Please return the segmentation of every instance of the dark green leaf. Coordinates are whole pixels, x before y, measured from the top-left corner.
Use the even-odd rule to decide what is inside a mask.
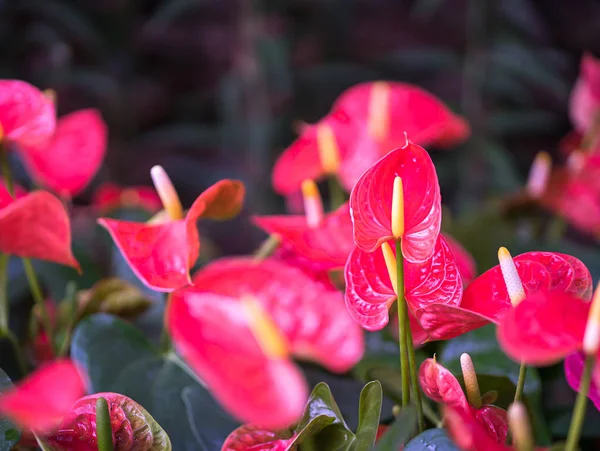
[[[403,451],[421,451],[425,450],[434,451],[459,451],[459,449],[451,440],[448,436],[445,429],[436,428],[428,430],[419,435],[409,442]]]
[[[107,391],[120,393],[130,397],[143,406],[164,429],[171,439],[173,449],[185,451],[211,451],[218,448],[232,430],[240,424],[225,413],[176,355],[172,354],[161,355],[135,327],[115,317],[105,314],[95,314],[82,321],[78,326],[72,339],[71,356],[86,370],[90,383],[90,391],[95,392]]]
[[[366,384],[361,393],[359,408],[359,424],[356,433],[356,438],[352,449],[356,451],[369,451],[374,445],[381,414],[382,399],[383,397],[381,383],[378,381],[373,381]]]
[[[10,421],[4,418],[0,417],[0,450],[9,450],[20,440],[21,433]],[[0,393],[11,388],[13,384],[7,374],[0,368]]]
[[[396,451],[407,442],[416,430],[417,426],[417,416],[416,409],[411,404],[402,410],[390,427],[380,439],[375,447],[375,451]]]

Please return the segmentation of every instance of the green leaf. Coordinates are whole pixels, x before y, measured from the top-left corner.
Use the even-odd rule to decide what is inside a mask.
[[[416,430],[417,426],[417,415],[415,407],[411,405],[409,405],[402,410],[390,427],[379,440],[374,450],[377,451],[396,451],[407,442]]]
[[[356,451],[369,451],[374,445],[381,414],[381,409],[383,397],[381,383],[378,381],[373,381],[366,384],[361,393],[359,408],[359,424],[356,433],[356,439],[353,445],[352,449]]]
[[[149,342],[138,329],[123,320],[107,314],[95,314],[82,321],[74,332],[71,349],[72,358],[81,365],[88,375],[91,392],[115,392],[130,397],[143,406],[162,427],[171,439],[173,449],[185,451],[211,451],[220,447],[229,433],[240,424],[224,412],[181,360],[173,354],[161,355]]]
[[[7,419],[0,417],[0,450],[10,450],[19,440],[22,432],[18,429]],[[0,392],[10,389],[13,385],[7,374],[0,368]]]
[[[440,451],[459,451],[459,449],[448,436],[445,429],[436,428],[425,431],[410,441],[404,449],[404,451],[421,451],[425,450]]]

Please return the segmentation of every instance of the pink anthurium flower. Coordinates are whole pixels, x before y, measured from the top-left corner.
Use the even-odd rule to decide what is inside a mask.
[[[331,371],[345,372],[360,360],[364,351],[362,332],[346,314],[340,292],[329,289],[300,270],[272,259],[256,262],[250,258],[219,259],[194,275],[194,285],[174,292],[168,308],[167,324],[175,345],[184,358],[228,411],[244,422],[252,423],[271,430],[283,429],[296,422],[302,414],[308,395],[308,389],[299,369],[290,361],[290,356],[317,361]]]
[[[584,133],[589,131],[600,112],[600,60],[590,53],[584,53],[581,63],[580,74],[571,94],[570,103],[570,114],[571,120],[577,130]]]
[[[0,80],[0,137],[8,143],[26,147],[31,146],[43,146],[49,141],[55,130],[56,122],[55,106],[51,96],[47,96],[35,87],[25,82],[17,80]]]
[[[0,185],[0,252],[13,255],[50,261],[79,269],[79,265],[71,251],[71,227],[67,212],[62,202],[52,194],[44,191],[35,191],[28,194],[20,193],[14,200],[3,185]]]
[[[585,358],[585,354],[581,352],[577,352],[567,356],[564,362],[564,366],[566,379],[569,385],[574,391],[579,392],[580,385],[583,373]],[[596,409],[600,411],[600,365],[596,364],[593,369],[592,378],[589,390],[588,397],[593,403]]]
[[[289,437],[289,434],[279,433],[264,429],[255,425],[247,424],[236,429],[227,437],[220,451],[290,451],[294,449],[295,436]]]
[[[397,297],[394,285],[396,271],[395,267],[396,263],[394,256],[395,243],[391,242],[383,244],[382,251],[366,252],[356,246],[349,257],[345,269],[346,290],[345,295],[346,305],[351,316],[363,327],[368,330],[379,330],[389,322],[388,310]],[[410,311],[418,320],[420,311],[428,306],[444,303],[458,306],[461,301],[463,289],[462,279],[455,260],[444,238],[438,236],[434,253],[430,260],[422,264],[417,264],[404,260],[405,297]],[[392,260],[394,264],[387,264],[386,258]]]
[[[464,353],[461,357],[461,364],[468,394],[466,395],[457,379],[448,369],[437,363],[435,359],[426,359],[421,365],[419,372],[419,381],[425,395],[437,403],[462,411],[466,419],[470,422],[475,422],[484,428],[486,435],[497,443],[504,443],[507,437],[508,425],[507,413],[504,409],[491,405],[482,404],[482,400],[473,366],[470,357]]]
[[[22,152],[26,166],[34,179],[44,186],[62,195],[74,197],[87,186],[98,170],[103,160],[106,151],[107,135],[107,128],[99,112],[94,109],[87,109],[77,111],[62,117],[57,122],[55,131],[48,144],[22,147]]]
[[[460,242],[448,234],[442,233],[443,236],[454,257],[464,285],[466,286],[470,284],[477,274],[476,263],[474,259],[468,251],[464,248]]]
[[[506,249],[501,248],[499,255],[501,264],[487,271],[475,279],[465,290],[460,305],[446,304],[431,305],[415,313],[423,327],[429,334],[431,339],[449,339],[489,323],[498,323],[507,312],[512,310],[514,293],[508,291],[503,272],[507,272],[507,277],[518,278],[522,289],[521,297],[543,290],[560,293],[565,293],[590,300],[592,289],[592,280],[588,270],[580,260],[568,255],[550,252],[528,252],[512,258]],[[507,265],[510,270],[503,271],[502,265]],[[514,266],[514,272],[510,269]]]
[[[345,188],[350,190],[363,172],[375,162],[391,150],[403,145],[405,132],[419,145],[436,144],[442,146],[448,146],[464,140],[469,134],[469,126],[463,119],[453,114],[441,101],[419,87],[403,83],[379,81],[359,84],[345,91],[335,102],[330,113],[316,124],[303,126],[301,135],[279,158],[273,172],[273,184],[276,191],[284,195],[298,191],[304,179],[319,179],[326,175],[337,175]]]
[[[165,208],[165,214],[160,214],[148,223],[141,223],[104,218],[99,218],[98,223],[106,228],[132,269],[144,284],[157,291],[169,292],[191,283],[189,272],[199,255],[200,242],[196,222],[202,218],[224,220],[235,216],[241,208],[244,196],[244,185],[238,180],[221,180],[210,187],[199,196],[185,215],[175,190],[165,171],[158,165],[152,169],[153,180]]]
[[[359,248],[367,252],[373,252],[384,242],[398,237],[394,229],[393,202],[396,190],[403,194],[402,216],[403,214],[402,253],[405,260],[415,263],[424,263],[433,255],[441,223],[441,201],[439,185],[435,168],[427,152],[422,148],[407,141],[404,147],[392,151],[378,161],[361,176],[351,192],[349,204],[354,230],[354,241]]]
[[[41,434],[52,432],[59,424],[62,419],[70,410],[72,405],[84,394],[85,384],[76,365],[68,360],[57,360],[41,367],[10,390],[0,394],[0,414],[8,417],[21,427]]]
[[[96,401],[101,397],[107,401],[113,438],[113,446],[115,451],[131,451],[170,450],[171,446],[169,438],[152,417],[144,408],[131,399],[123,395],[115,393],[99,393],[83,397],[72,404],[63,419],[58,429],[49,436],[42,440],[56,451],[96,451],[98,447],[96,427]]]
[[[152,213],[158,212],[163,207],[159,196],[153,188],[142,186],[123,188],[113,183],[105,183],[98,188],[94,194],[92,205],[101,213],[106,213],[122,207],[136,208],[140,208]]]

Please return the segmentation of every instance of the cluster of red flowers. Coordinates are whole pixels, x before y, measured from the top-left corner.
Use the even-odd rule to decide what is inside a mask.
[[[504,247],[499,250],[499,265],[477,277],[473,259],[452,237],[441,233],[441,196],[435,167],[423,145],[451,145],[468,138],[469,126],[436,98],[417,87],[401,83],[374,82],[357,85],[341,95],[327,116],[315,124],[302,126],[300,137],[282,154],[273,171],[273,188],[282,195],[302,194],[304,215],[255,216],[254,223],[270,235],[277,248],[272,254],[218,259],[190,275],[199,255],[201,241],[196,224],[199,219],[226,220],[238,214],[244,201],[244,185],[238,180],[221,180],[210,187],[185,211],[166,172],[157,165],[150,171],[157,192],[143,187],[122,189],[108,184],[97,190],[94,203],[100,215],[120,205],[134,205],[158,213],[146,223],[99,218],[136,276],[150,289],[168,293],[165,326],[178,353],[229,413],[246,424],[230,434],[222,450],[292,450],[295,440],[279,432],[299,422],[309,396],[308,384],[292,358],[316,362],[331,372],[345,373],[360,361],[365,351],[364,331],[380,330],[389,323],[389,309],[394,302],[407,310],[399,339],[410,347],[437,340],[448,340],[485,325],[497,324],[499,342],[508,355],[522,364],[547,365],[565,358],[567,380],[577,391],[590,368],[585,355],[595,359],[600,343],[600,294],[592,304],[592,277],[582,262],[572,256],[549,252],[528,252],[513,258]],[[54,449],[86,451],[98,448],[97,413],[102,400],[107,403],[114,450],[170,449],[169,439],[144,408],[122,395],[107,392],[84,397],[86,380],[74,362],[59,359],[45,365],[0,398],[0,411]],[[34,180],[63,198],[76,195],[88,185],[102,161],[106,145],[106,127],[95,110],[83,110],[56,120],[53,96],[20,81],[0,82],[1,155],[13,148],[18,151]],[[445,421],[451,437],[462,450],[513,449],[505,444],[511,415],[495,405],[493,393],[480,394],[471,357],[461,356],[465,392],[456,378],[433,358],[422,363],[414,390],[445,406]],[[47,191],[18,192],[7,179],[7,188],[0,187],[0,253],[36,258],[80,268],[72,253],[68,210],[61,198]],[[599,65],[589,56],[573,96],[573,116],[576,125],[595,146],[600,120]],[[315,180],[334,175],[350,193],[349,200],[326,214]],[[590,398],[600,407],[600,365],[593,366]],[[568,183],[591,185],[592,181],[571,175]],[[518,419],[522,406],[516,403],[511,416]],[[521,432],[518,427],[511,431],[518,445]]]

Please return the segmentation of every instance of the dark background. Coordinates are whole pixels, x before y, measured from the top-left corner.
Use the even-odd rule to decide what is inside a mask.
[[[60,114],[91,105],[101,109],[110,129],[110,145],[105,165],[92,186],[75,202],[86,203],[97,184],[110,179],[124,185],[149,184],[149,168],[156,163],[164,165],[180,191],[185,204],[189,205],[201,190],[222,177],[237,177],[247,182],[249,193],[246,212],[272,213],[283,209],[283,203],[270,190],[270,171],[277,153],[293,140],[295,120],[314,121],[326,113],[332,101],[348,86],[361,81],[381,78],[411,81],[432,91],[472,122],[473,137],[459,149],[433,153],[438,168],[445,202],[455,212],[470,211],[487,198],[513,191],[521,185],[534,154],[541,149],[553,152],[560,137],[569,130],[567,107],[569,92],[577,73],[580,54],[587,49],[600,55],[600,2],[591,0],[559,1],[498,0],[492,1],[422,0],[283,0],[275,1],[193,0],[5,0],[0,2],[0,77],[25,79],[43,88],[56,89]],[[209,233],[228,252],[249,252],[262,237],[243,217],[234,223],[220,224]]]

